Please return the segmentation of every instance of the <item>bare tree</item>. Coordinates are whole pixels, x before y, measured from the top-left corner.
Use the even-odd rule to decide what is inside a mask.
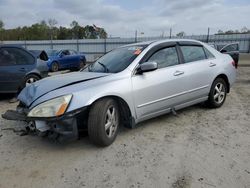
[[[1,41],[3,41],[3,36],[2,32],[4,29],[4,24],[2,20],[0,20],[0,31]]]
[[[54,33],[54,31],[53,33],[54,29],[54,28],[57,24],[58,23],[57,20],[50,18],[48,21],[48,22],[50,29],[50,37],[52,41]]]
[[[48,21],[48,23],[50,27],[51,28],[55,27],[58,23],[56,19],[51,19],[51,17]]]

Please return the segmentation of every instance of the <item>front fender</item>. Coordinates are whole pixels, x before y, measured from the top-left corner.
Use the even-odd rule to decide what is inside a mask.
[[[132,116],[135,117],[135,111],[133,103],[132,88],[130,77],[126,77],[120,78],[115,77],[114,79],[108,81],[104,80],[102,81],[98,79],[90,81],[72,85],[55,90],[50,92],[34,101],[34,102],[30,108],[31,110],[35,106],[41,103],[57,97],[69,94],[73,94],[71,102],[67,110],[69,112],[91,105],[97,100],[104,97],[113,96],[118,97],[124,100],[127,104],[130,110]]]

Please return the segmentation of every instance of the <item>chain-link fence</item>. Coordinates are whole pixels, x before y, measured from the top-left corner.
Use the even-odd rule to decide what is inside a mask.
[[[104,54],[117,47],[124,45],[142,41],[146,41],[164,39],[169,39],[170,37],[139,37],[140,38],[134,37],[136,38],[119,38],[97,39],[92,39],[70,40],[55,40],[33,41],[3,41],[4,44],[20,45],[29,50],[43,50],[56,49],[54,50],[70,49],[75,50],[82,53],[86,55],[87,61],[92,61],[99,56]],[[194,39],[205,42],[218,44],[239,43],[239,48],[241,53],[250,53],[250,34],[233,34],[229,35],[196,35],[181,37],[187,39]],[[179,38],[177,37],[172,37],[170,38]]]

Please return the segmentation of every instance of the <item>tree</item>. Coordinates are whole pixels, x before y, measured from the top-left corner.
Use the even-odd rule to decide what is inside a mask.
[[[57,20],[50,18],[48,21],[48,22],[50,29],[50,38],[51,40],[55,37],[54,36],[55,32],[54,34],[55,27],[57,24],[58,23]]]
[[[3,30],[4,28],[4,24],[2,20],[0,20],[0,30]]]
[[[3,34],[4,28],[4,24],[2,20],[0,20],[0,32],[1,40],[3,40]]]
[[[77,39],[81,38],[80,34],[79,33],[81,26],[79,26],[78,22],[74,20],[73,22],[72,20],[72,23],[70,25],[72,29],[72,37],[73,39]]]
[[[71,27],[70,28],[59,26],[61,27],[57,27],[57,21],[54,19],[49,19],[48,21],[42,20],[41,21],[30,26],[19,27],[12,29],[4,29],[4,25],[2,21],[0,19],[0,40],[49,40],[58,39],[62,40],[75,38],[76,39],[81,39],[85,38],[89,39],[89,38],[93,39],[100,38],[106,38],[107,34],[104,28],[98,27],[94,25],[92,27],[91,25],[83,26],[79,25],[77,21],[73,21],[70,25]]]
[[[182,31],[177,34],[175,35],[178,37],[184,37],[186,35],[185,32]]]

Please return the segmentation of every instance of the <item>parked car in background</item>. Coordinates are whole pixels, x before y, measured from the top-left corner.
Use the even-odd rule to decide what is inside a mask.
[[[233,58],[235,62],[236,68],[238,67],[239,57],[239,44],[237,43],[233,43],[229,44],[208,44],[212,47],[216,49],[222,53],[227,54],[228,54]]]
[[[234,84],[236,77],[236,72],[235,65],[232,58],[228,55],[220,53],[216,50],[204,43],[192,40],[172,39],[174,40],[166,40],[133,44],[117,48],[103,56],[91,65],[79,72],[70,73],[46,78],[23,89],[18,98],[20,101],[16,111],[8,111],[1,117],[11,120],[21,120],[30,122],[30,129],[41,133],[41,135],[49,135],[60,140],[64,138],[76,139],[79,135],[79,131],[87,129],[91,141],[98,145],[104,146],[108,146],[115,140],[120,126],[132,127],[139,122],[161,115],[181,109],[195,104],[204,102],[209,106],[215,108],[221,107],[226,99],[226,95],[230,92],[230,87]]]
[[[71,50],[47,50],[46,52],[49,58],[48,63],[47,63],[50,70],[50,71],[55,72],[62,69],[80,70],[81,69],[86,65],[86,59],[84,55],[76,52],[77,51]]]
[[[41,60],[28,51],[21,47],[9,45],[0,45],[0,93],[16,93],[26,86],[48,76],[48,69],[46,61]]]

